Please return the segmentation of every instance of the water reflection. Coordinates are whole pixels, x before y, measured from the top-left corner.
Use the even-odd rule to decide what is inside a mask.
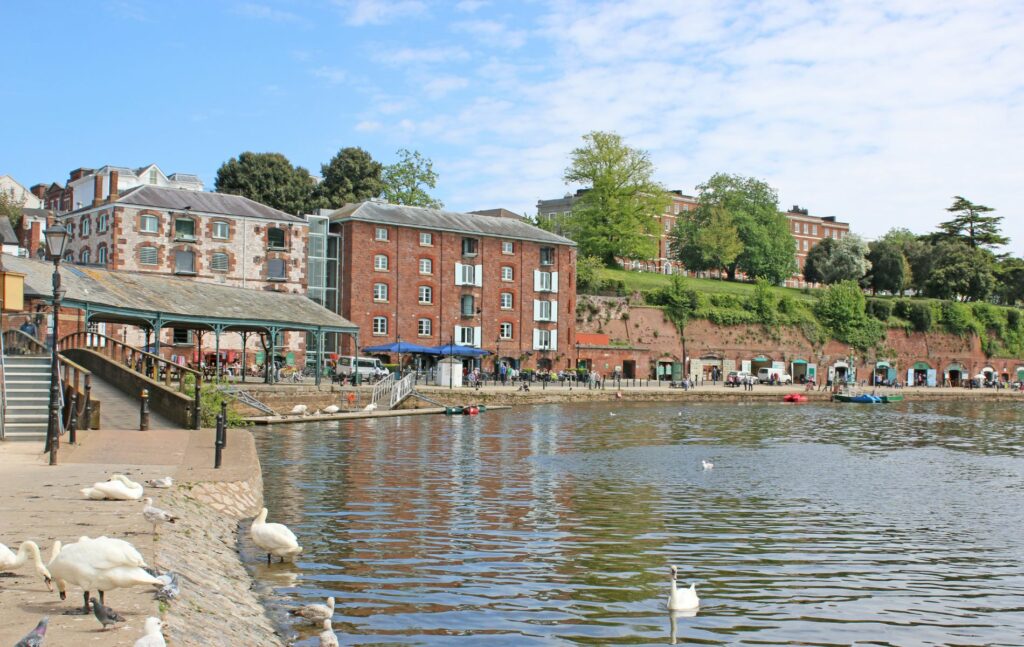
[[[615,418],[604,405],[532,407],[471,417],[417,417],[256,430],[271,517],[294,528],[304,546],[298,580],[268,581],[275,608],[338,596],[335,624],[344,644],[481,642],[514,645],[564,643],[788,643],[838,644],[883,639],[892,644],[1018,644],[1024,631],[1024,545],[1024,462],[1021,457],[1024,417],[1014,404],[910,404],[897,407],[729,405],[668,406],[615,404]],[[680,566],[680,583],[696,582],[703,606],[695,617],[666,616],[667,566]],[[716,466],[703,471],[705,457]]]

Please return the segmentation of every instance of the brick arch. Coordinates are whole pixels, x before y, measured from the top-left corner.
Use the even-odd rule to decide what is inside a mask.
[[[235,254],[227,247],[222,246],[210,250],[208,255],[209,259],[208,262],[211,271],[230,273],[235,269],[236,261]],[[227,257],[227,267],[223,270],[214,270],[213,263],[214,254],[225,254]]]
[[[89,246],[82,246],[78,251],[78,262],[83,263],[92,263],[92,252]]]
[[[373,290],[377,284],[382,284],[386,286],[387,294],[387,298],[383,301],[374,300],[375,303],[389,302],[392,300],[393,290],[393,283],[390,277],[374,277],[371,286],[371,298],[373,298]]]

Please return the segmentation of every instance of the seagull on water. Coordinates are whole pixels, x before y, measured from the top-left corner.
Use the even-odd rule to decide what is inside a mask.
[[[301,617],[309,621],[313,624],[321,624],[323,620],[332,618],[334,613],[335,605],[335,597],[327,597],[326,604],[312,604],[290,610],[289,613],[295,616]]]

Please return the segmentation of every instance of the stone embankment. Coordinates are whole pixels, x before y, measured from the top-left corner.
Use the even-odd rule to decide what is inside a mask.
[[[128,619],[101,634],[95,617],[64,615],[66,611],[82,604],[81,590],[72,586],[64,603],[47,590],[30,566],[18,570],[17,576],[0,579],[0,645],[14,644],[44,615],[51,617],[47,645],[101,644],[105,647],[131,647],[140,636],[146,616],[162,617],[168,644],[179,646],[234,646],[279,647],[285,644],[266,615],[238,552],[239,520],[252,516],[262,503],[262,479],[251,433],[231,429],[222,470],[212,470],[213,431],[192,432],[163,430],[145,432],[88,431],[81,433],[79,446],[61,448],[59,466],[46,466],[38,443],[0,443],[0,540],[9,546],[31,538],[41,545],[46,561],[53,541],[72,542],[82,535],[119,537],[133,544],[152,567],[180,574],[180,596],[167,603],[157,602],[147,586],[107,592],[106,603]],[[92,501],[84,499],[78,489],[120,472],[137,481],[169,475],[176,479],[173,489],[145,489],[157,505],[180,516],[178,523],[162,527],[156,538],[142,516],[140,501]]]

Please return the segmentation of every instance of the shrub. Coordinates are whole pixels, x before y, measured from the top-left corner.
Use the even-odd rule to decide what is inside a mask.
[[[894,310],[894,305],[892,301],[883,299],[868,299],[866,305],[866,312],[871,316],[883,322],[888,321]]]
[[[913,302],[905,302],[909,304],[904,318],[910,321],[915,331],[922,332],[926,332],[931,329],[933,319],[931,309],[927,303]]]
[[[1008,327],[1013,330],[1017,330],[1019,328],[1021,320],[1021,311],[1015,308],[1009,308],[1006,312]]]
[[[577,260],[576,273],[576,284],[578,292],[583,293],[593,293],[600,289],[603,282],[600,276],[600,271],[603,267],[603,263],[599,258],[591,256],[583,256]]]
[[[948,301],[944,301],[941,305],[941,322],[944,328],[949,332],[956,335],[963,336],[973,332],[972,319],[970,310],[962,304]]]
[[[844,281],[828,287],[820,296],[814,307],[814,311],[823,326],[833,338],[850,344],[860,350],[865,350],[876,345],[884,336],[884,326],[878,321],[867,318],[865,311],[865,298],[859,286],[854,281]]]
[[[777,300],[770,282],[762,278],[758,278],[752,295],[750,299],[750,308],[758,321],[769,326],[777,322],[778,316]]]

